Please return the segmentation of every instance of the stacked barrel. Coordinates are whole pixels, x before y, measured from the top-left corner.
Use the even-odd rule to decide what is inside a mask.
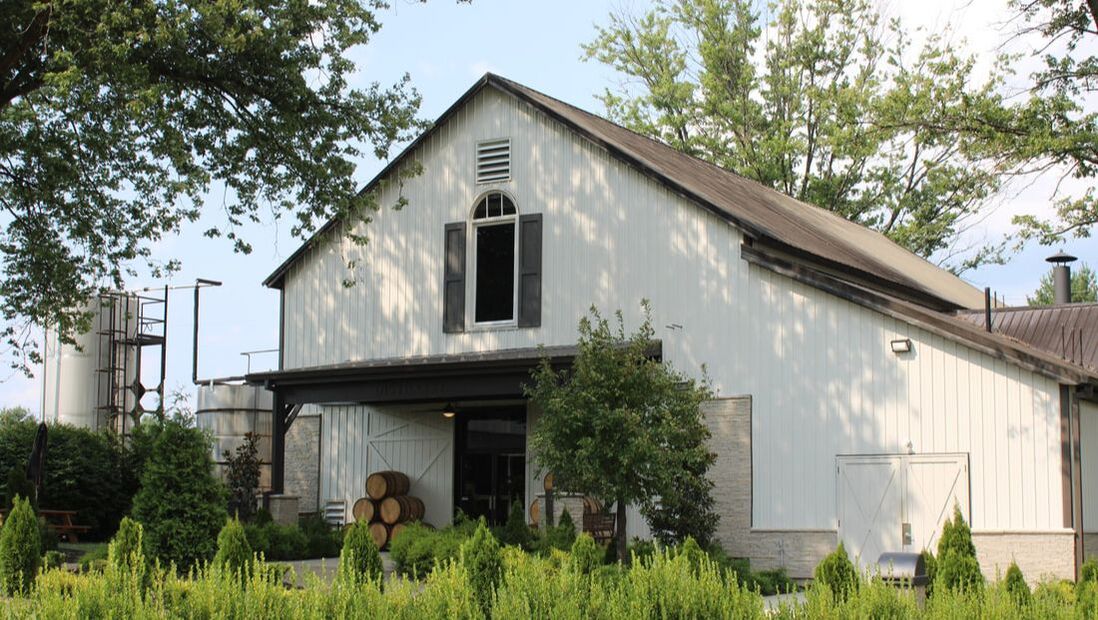
[[[379,549],[384,549],[403,529],[407,523],[422,520],[426,506],[419,498],[408,495],[411,483],[405,474],[397,471],[380,471],[368,476],[365,486],[366,496],[356,501],[352,509],[355,520],[369,522],[369,530]]]

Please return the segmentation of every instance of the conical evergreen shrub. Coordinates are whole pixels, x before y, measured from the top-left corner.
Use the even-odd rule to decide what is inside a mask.
[[[145,559],[143,549],[143,529],[141,524],[125,516],[119,524],[119,529],[109,545],[108,552],[108,564],[118,568],[130,571],[139,566],[145,566]]]
[[[30,501],[15,495],[12,510],[5,520],[0,535],[0,583],[5,593],[12,594],[29,592],[36,576],[42,556],[41,541],[38,521]]]
[[[233,574],[239,574],[242,580],[246,579],[252,563],[253,553],[246,536],[245,530],[238,518],[234,517],[226,522],[218,536],[218,549],[213,561],[214,565]]]
[[[1004,587],[1014,600],[1020,606],[1025,606],[1029,604],[1032,598],[1032,593],[1017,563],[1012,561],[1006,572],[1004,579]]]
[[[594,540],[588,533],[582,533],[577,536],[571,550],[570,563],[573,570],[580,574],[589,574],[601,565],[605,552]]]
[[[954,517],[945,523],[939,541],[934,589],[948,589],[956,591],[968,591],[981,588],[985,581],[978,562],[970,528],[964,519],[959,508],[955,506]]]
[[[857,591],[860,584],[858,572],[849,557],[842,542],[840,542],[837,548],[820,562],[815,569],[814,576],[816,582],[828,587],[837,601],[845,601]]]
[[[359,520],[354,523],[345,534],[340,557],[338,577],[346,583],[355,585],[369,582],[380,582],[383,575],[383,566],[379,551],[374,540],[369,531],[369,523]]]
[[[461,546],[461,560],[468,573],[471,587],[485,616],[489,616],[493,597],[502,575],[503,564],[500,546],[482,518],[473,536]]]

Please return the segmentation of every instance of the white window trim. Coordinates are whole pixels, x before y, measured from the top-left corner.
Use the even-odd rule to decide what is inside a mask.
[[[483,331],[515,329],[518,323],[519,245],[519,232],[518,228],[519,212],[518,207],[511,195],[498,190],[492,190],[478,195],[469,214],[469,235],[466,245],[473,250],[467,253],[467,272],[471,272],[472,277],[467,279],[471,284],[466,294],[470,310],[467,327],[469,331]],[[502,225],[510,223],[514,228],[512,317],[510,319],[493,321],[476,322],[477,284],[477,255],[476,232],[478,228],[484,226]],[[515,206],[515,213],[506,215],[475,219],[473,215],[478,204],[487,196],[496,193],[504,194]]]

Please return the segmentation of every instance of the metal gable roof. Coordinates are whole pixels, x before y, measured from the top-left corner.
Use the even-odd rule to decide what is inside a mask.
[[[1067,362],[1098,371],[1098,303],[1074,303],[1048,306],[998,308],[992,309],[992,330],[1062,359]],[[960,318],[977,325],[984,325],[985,317],[983,312],[964,312],[957,314]]]
[[[486,74],[439,118],[430,129],[414,141],[362,190],[369,191],[409,153],[466,102],[486,87],[492,87],[526,102],[588,139],[605,148],[617,157],[738,226],[751,235],[817,259],[825,266],[838,269],[894,293],[901,291],[926,300],[928,305],[944,309],[975,308],[982,304],[982,293],[953,274],[908,251],[881,234],[847,220],[829,211],[802,202],[741,176],[675,150],[669,146],[626,129],[607,120],[517,83],[492,74]],[[281,265],[264,281],[264,285],[278,287],[287,269],[335,223],[330,221]]]

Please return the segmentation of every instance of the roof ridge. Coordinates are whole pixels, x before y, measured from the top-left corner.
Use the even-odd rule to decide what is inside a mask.
[[[841,223],[852,225],[877,236],[930,266],[950,273],[970,286],[974,286],[953,272],[938,265],[893,240],[880,231],[846,218],[831,210],[787,194],[734,170],[727,169],[707,160],[679,150],[666,143],[618,123],[610,119],[584,109],[534,88],[494,73],[488,72],[481,78],[491,84],[494,80],[504,85],[528,91],[556,102],[584,115],[612,125],[669,151],[679,157],[685,157],[709,167],[722,174],[730,175],[786,200],[792,200],[799,206]],[[626,148],[618,144],[618,148]]]

